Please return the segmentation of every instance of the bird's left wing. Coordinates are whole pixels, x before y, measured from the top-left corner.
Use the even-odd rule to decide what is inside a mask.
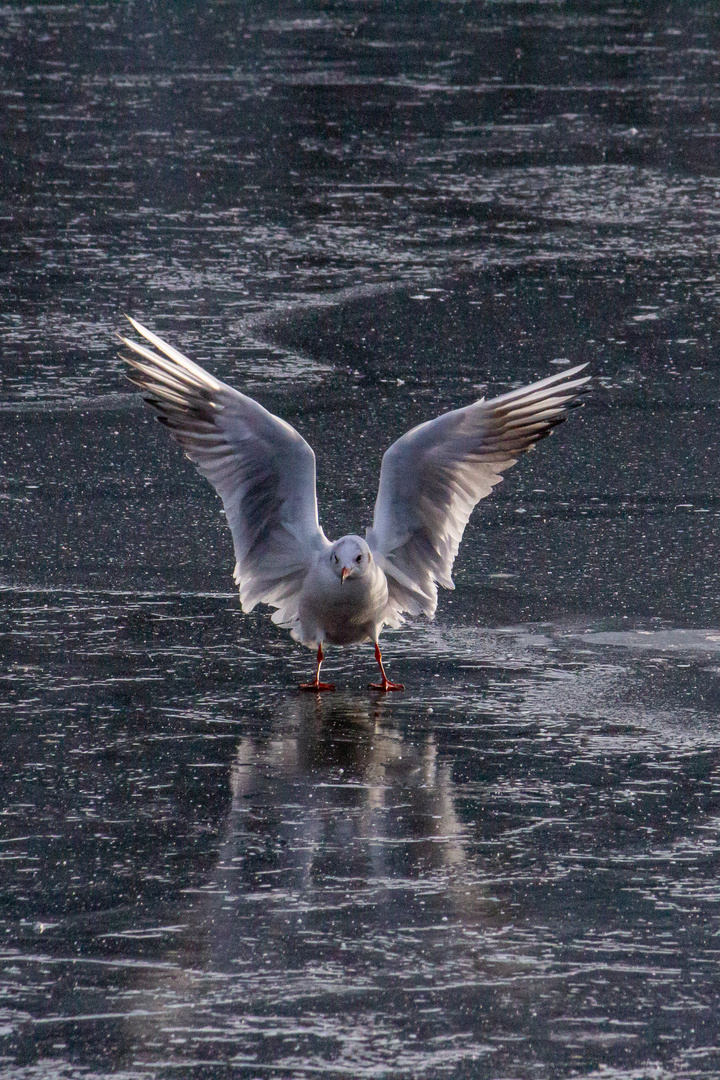
[[[575,377],[587,365],[580,365],[489,401],[483,399],[417,426],[394,443],[384,454],[372,528],[367,531],[367,542],[387,576],[389,588],[388,624],[399,625],[402,611],[433,617],[437,603],[437,584],[453,589],[451,571],[465,527],[474,507],[502,478],[501,473],[516,463],[518,457],[565,419],[567,408],[582,391],[590,377]]]
[[[216,378],[131,318],[131,325],[154,349],[122,337],[122,341],[135,354],[124,359],[133,367],[130,379],[145,392],[145,400],[158,412],[158,418],[220,495],[233,537],[237,564],[234,573],[244,611],[250,611],[259,601],[277,608],[272,620],[290,626],[297,616],[297,601],[304,577],[319,552],[330,545],[318,524],[315,478],[315,454],[295,429],[251,399]]]

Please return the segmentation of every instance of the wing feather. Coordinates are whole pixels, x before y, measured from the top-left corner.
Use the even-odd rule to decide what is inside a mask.
[[[135,354],[124,358],[133,369],[128,378],[144,392],[146,401],[157,411],[158,418],[220,495],[233,538],[236,558],[235,577],[244,611],[251,611],[258,601],[277,608],[273,620],[289,627],[297,620],[297,603],[304,578],[318,552],[329,545],[318,523],[315,481],[315,456],[310,446],[289,424],[264,409],[261,405],[222,382],[131,318],[132,326],[156,351],[125,337],[120,339]]]
[[[388,624],[400,625],[403,612],[433,617],[437,606],[437,584],[453,589],[452,568],[467,522],[477,502],[487,496],[517,459],[567,418],[567,411],[586,390],[589,376],[577,377],[586,365],[580,365],[488,401],[483,399],[419,425],[401,437],[384,454],[372,528],[367,531],[367,541],[389,580]]]

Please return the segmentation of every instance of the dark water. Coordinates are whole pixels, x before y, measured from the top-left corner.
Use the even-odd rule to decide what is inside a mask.
[[[0,1077],[427,1077],[671,1080],[720,1074],[720,583],[718,426],[720,269],[720,12],[713,2],[247,3],[10,4],[0,9],[2,350],[0,398],[0,866]],[[331,653],[327,668],[340,692],[317,700],[294,692],[313,660],[259,613],[243,617],[231,585],[232,547],[213,493],[151,421],[123,379],[113,340],[126,310],[294,423],[317,449],[322,523],[330,536],[368,524],[382,450],[407,427],[444,409],[585,360],[597,378],[591,403],[512,472],[475,515],[436,621],[383,636],[389,673],[409,689],[380,701],[365,690],[374,665],[370,648]]]

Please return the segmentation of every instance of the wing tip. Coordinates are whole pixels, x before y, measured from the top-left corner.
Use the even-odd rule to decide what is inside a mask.
[[[137,333],[144,337],[148,338],[149,331],[143,325],[126,313],[124,313],[124,317],[128,320]]]

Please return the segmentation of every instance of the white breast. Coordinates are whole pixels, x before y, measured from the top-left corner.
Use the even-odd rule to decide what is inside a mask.
[[[323,642],[336,645],[344,645],[375,639],[381,628],[388,599],[387,581],[382,570],[374,563],[362,577],[348,577],[343,584],[329,565],[324,552],[305,579],[299,602],[299,626],[293,635],[304,644],[313,646]]]

